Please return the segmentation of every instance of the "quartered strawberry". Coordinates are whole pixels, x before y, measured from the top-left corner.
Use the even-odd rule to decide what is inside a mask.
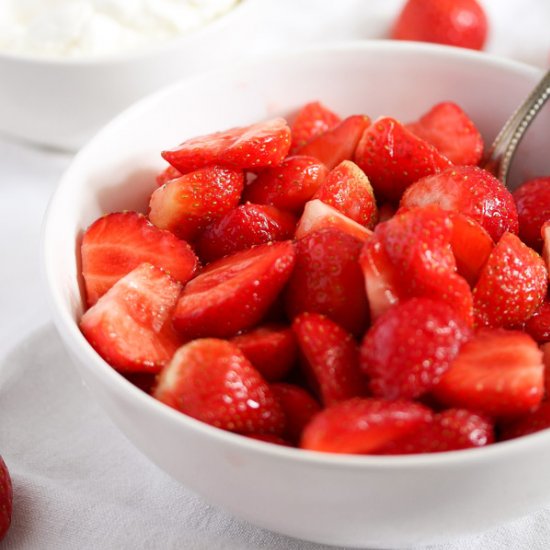
[[[506,423],[501,427],[500,434],[502,440],[507,440],[517,438],[544,430],[550,428],[550,402],[544,402],[538,409],[533,412],[529,413],[514,420]]]
[[[170,232],[161,230],[153,225],[141,214],[134,212],[122,212],[107,215],[95,221],[86,231],[83,237],[81,247],[82,269],[86,293],[87,306],[91,306],[120,279],[142,263],[147,262],[162,268],[175,279],[183,283],[192,278],[198,267],[198,260],[188,243],[177,238]]]
[[[366,381],[359,367],[359,353],[356,342],[351,335],[338,325],[326,317],[315,313],[303,313],[295,318],[292,328],[296,336],[300,350],[304,360],[304,368],[307,376],[318,393],[324,406],[329,406],[335,403],[366,394]]]
[[[273,434],[246,434],[245,437],[256,440],[277,445],[291,447],[290,443],[283,438]]]
[[[517,234],[518,230],[518,221],[516,208],[511,194],[502,183],[486,170],[472,166],[456,166],[448,169],[438,174],[426,177],[413,184],[405,193],[401,201],[401,206],[410,208],[435,204],[446,210],[459,212],[470,217],[481,224],[495,242],[507,231]]]
[[[174,325],[181,333],[189,338],[205,336],[228,337],[236,335],[239,331],[249,329],[262,319],[289,278],[295,262],[295,250],[292,242],[284,241],[259,246],[248,250],[242,251],[212,263],[199,275],[186,285],[178,302],[174,316]]]
[[[296,155],[287,158],[275,167],[261,171],[255,180],[246,187],[244,194],[244,199],[253,203],[271,205],[281,209],[297,213],[301,212],[306,202],[311,199],[328,173],[328,169],[318,160],[311,156]]]
[[[295,235],[296,239],[300,239],[312,232],[322,229],[332,228],[340,230],[362,241],[368,240],[372,234],[370,230],[343,214],[339,211],[318,199],[314,199],[306,203],[303,213],[297,225]]]
[[[429,42],[480,50],[484,47],[487,36],[488,28],[487,16],[477,0],[408,0],[400,13],[391,32],[391,37],[395,39]]]
[[[287,155],[290,147],[291,137],[290,129],[284,119],[276,118],[267,121],[258,123],[245,127],[239,127],[216,133],[189,139],[173,149],[162,152],[163,158],[183,174],[208,166],[219,165],[239,169],[253,169],[278,165]]]
[[[370,379],[369,385],[372,395],[388,399],[410,399],[419,397],[436,385],[457,355],[462,345],[472,337],[472,331],[450,306],[442,302],[424,298],[414,298],[397,305],[379,317],[366,334],[361,345],[361,368]]]
[[[524,329],[532,338],[540,344],[550,342],[550,300],[547,298],[540,306],[534,314],[526,322]]]
[[[332,129],[341,122],[341,118],[318,101],[305,104],[297,114],[291,128],[292,138],[290,151],[292,155],[299,149],[308,143],[314,138]]]
[[[439,153],[435,147],[414,135],[395,119],[387,117],[383,117],[374,122],[363,134],[355,152],[355,161],[368,177],[374,189],[377,199],[393,202],[399,201],[403,193],[409,186],[420,178],[440,172],[451,165],[450,161]]]
[[[353,237],[337,229],[323,229],[308,234],[296,243],[296,265],[288,284],[286,294],[286,309],[289,317],[293,318],[303,312],[322,313],[354,334],[362,334],[368,323],[368,306],[362,274],[358,261],[362,243]]]
[[[80,327],[85,337],[99,354],[115,369],[125,372],[142,372],[157,373],[171,358],[182,341],[172,329],[171,316],[179,296],[182,286],[161,269],[146,263],[139,266],[114,284],[81,318]]]
[[[519,235],[523,242],[538,251],[542,249],[543,241],[541,232],[543,224],[550,220],[550,177],[544,177],[531,180],[524,183],[514,191],[513,196],[517,208],[519,223]]]
[[[480,276],[473,292],[474,300],[474,312],[478,326],[503,327],[519,327],[533,315],[542,303],[546,294],[548,281],[548,274],[544,263],[541,257],[518,238],[510,233],[505,233],[494,248],[481,272]]]
[[[179,237],[188,240],[193,240],[210,223],[237,206],[240,200],[244,183],[244,177],[242,171],[216,166],[211,166],[184,175],[179,178],[172,180],[155,190],[150,199],[150,207],[149,218],[157,227],[171,231]]]
[[[493,443],[495,439],[493,422],[488,417],[463,409],[449,409],[433,416],[433,421],[413,433],[391,443],[379,450],[378,454],[410,454],[443,452],[480,447]]]
[[[436,105],[416,122],[406,125],[407,129],[420,138],[433,145],[443,155],[456,165],[477,165],[482,158],[484,145],[483,138],[473,122],[468,116],[455,102],[444,102]]]
[[[348,217],[362,225],[372,229],[377,221],[377,210],[373,190],[367,177],[361,169],[353,161],[346,160],[341,163],[330,172],[313,197],[335,208]]]
[[[235,336],[231,340],[242,352],[245,356],[267,381],[277,381],[283,379],[290,371],[296,362],[298,354],[297,342],[293,332],[290,327],[274,324],[268,324],[256,328],[246,333]]]
[[[158,174],[156,178],[156,182],[159,187],[163,185],[169,181],[176,179],[182,176],[182,173],[171,165],[168,165],[162,172]]]
[[[499,329],[483,329],[478,332],[471,341],[464,345],[450,367],[433,390],[435,397],[442,403],[448,406],[465,408],[497,417],[512,417],[530,412],[538,407],[544,394],[544,366],[542,362],[542,353],[531,337],[522,332]]]
[[[291,213],[280,210],[272,206],[246,203],[231,210],[217,220],[211,223],[203,232],[197,242],[197,249],[202,260],[206,262],[210,262],[253,246],[270,242],[291,239],[294,234],[297,220]]]
[[[471,218],[462,214],[454,212],[451,217],[453,226],[451,241],[451,246],[456,262],[457,270],[460,275],[465,278],[472,287],[476,284],[482,269],[494,247],[494,243],[487,231],[477,222]]]
[[[271,391],[268,384],[234,344],[223,340],[213,339],[197,339],[180,348],[159,376],[158,383],[152,396],[169,406],[192,417],[222,429],[244,434],[269,434],[282,435],[285,425],[285,418],[278,401]]]
[[[271,385],[272,392],[279,401],[286,418],[285,436],[292,442],[297,444],[305,427],[314,415],[318,413],[321,409],[320,405],[307,391],[297,385],[284,383],[276,383]]]
[[[13,491],[11,479],[9,472],[5,463],[0,455],[0,542],[4,538],[11,524],[13,501]]]
[[[331,170],[345,160],[352,160],[358,143],[365,129],[370,125],[370,121],[369,117],[362,115],[354,115],[345,119],[339,124],[332,129],[318,136],[297,151],[301,155],[305,155],[312,156],[318,159]]]
[[[392,442],[420,430],[431,423],[433,415],[429,409],[419,404],[406,401],[388,401],[376,399],[356,398],[332,406],[317,414],[305,428],[301,442],[301,448],[324,452],[359,454],[374,454]]]

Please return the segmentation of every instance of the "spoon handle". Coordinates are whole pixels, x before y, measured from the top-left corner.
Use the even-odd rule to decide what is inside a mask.
[[[548,71],[526,99],[508,120],[494,141],[486,156],[483,164],[485,168],[497,176],[502,182],[506,184],[511,163],[518,146],[528,128],[538,113],[544,105],[550,98],[550,71]]]

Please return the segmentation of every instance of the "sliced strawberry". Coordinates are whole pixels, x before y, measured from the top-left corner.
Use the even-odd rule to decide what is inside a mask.
[[[228,212],[223,216],[209,225],[198,240],[197,247],[201,259],[206,262],[210,262],[253,246],[270,242],[291,239],[294,234],[297,220],[291,213],[280,210],[272,206],[246,203]]]
[[[80,327],[85,337],[104,360],[117,370],[128,372],[142,372],[157,373],[171,358],[182,341],[172,329],[171,316],[179,296],[182,286],[162,270],[150,264],[145,263],[139,266],[121,279],[93,306],[85,312],[80,321]]]
[[[265,433],[279,435],[283,434],[285,419],[278,401],[271,391],[269,386],[236,346],[229,342],[215,339],[198,339],[181,347],[168,365],[161,372],[153,396],[167,405],[192,417],[222,429],[244,434],[260,434]]]
[[[297,114],[291,128],[292,136],[292,140],[290,152],[293,154],[302,147],[308,143],[314,138],[332,129],[341,122],[341,118],[318,101],[305,104]]]
[[[208,166],[219,165],[239,169],[246,169],[266,167],[278,165],[287,155],[290,147],[291,137],[290,129],[284,119],[279,118],[254,124],[250,126],[234,128],[224,131],[189,139],[173,149],[162,152],[162,157],[183,174]]]
[[[305,449],[325,452],[359,454],[373,454],[393,441],[398,440],[421,429],[432,422],[432,414],[429,409],[419,404],[406,401],[391,401],[355,398],[332,406],[317,414],[306,427],[302,436],[301,447]]]
[[[510,422],[505,423],[501,428],[500,433],[502,440],[507,440],[517,438],[544,430],[550,428],[550,402],[545,402],[536,410]]]
[[[407,0],[391,32],[391,37],[395,39],[429,42],[480,50],[483,48],[487,37],[488,25],[486,14],[477,0]]]
[[[186,174],[179,178],[170,181],[155,191],[151,196],[149,217],[152,223],[162,229],[167,229],[183,239],[192,240],[210,223],[237,206],[240,200],[244,183],[244,177],[241,171],[216,166],[212,166]]]
[[[355,115],[345,119],[338,125],[332,129],[318,136],[297,151],[301,155],[305,155],[312,156],[318,159],[331,170],[343,161],[353,159],[354,153],[361,136],[370,123],[369,117],[361,115]]]
[[[368,177],[373,187],[378,200],[399,201],[404,191],[413,183],[423,177],[440,172],[451,165],[450,161],[440,154],[435,147],[417,137],[396,120],[385,116],[372,124],[363,134],[355,152],[355,161]]]
[[[322,402],[326,406],[358,396],[366,395],[366,381],[359,367],[359,352],[354,338],[338,325],[326,317],[315,313],[303,313],[294,320],[292,327],[296,335],[300,349],[304,359],[304,366],[306,374],[318,392]]]
[[[292,443],[298,443],[304,428],[309,422],[313,416],[321,410],[319,403],[304,389],[293,384],[281,383],[271,384],[271,389],[273,393],[278,399],[286,418],[286,426],[285,435]]]
[[[190,338],[204,336],[227,337],[234,336],[240,331],[250,328],[261,320],[275,300],[291,274],[295,260],[294,245],[289,240],[259,246],[233,255],[212,263],[199,275],[187,284],[178,302],[174,317],[174,326],[184,335]]]
[[[550,221],[550,177],[532,179],[524,183],[514,191],[513,196],[517,208],[519,223],[519,235],[523,242],[538,251],[542,249],[543,241],[541,231],[545,222]]]
[[[416,122],[406,125],[407,129],[420,138],[431,144],[443,155],[456,165],[477,165],[482,158],[484,145],[483,138],[473,122],[468,116],[455,102],[444,102],[436,105]]]
[[[11,523],[13,503],[13,491],[11,479],[9,472],[5,463],[0,455],[0,541],[3,540],[10,527]]]
[[[339,211],[318,199],[314,199],[306,203],[302,216],[299,221],[297,226],[295,235],[296,239],[300,239],[313,232],[318,230],[330,228],[338,229],[364,242],[371,237],[372,232],[368,229],[343,214]]]
[[[458,213],[454,213],[451,217],[453,226],[451,241],[451,246],[456,262],[458,273],[467,280],[472,287],[476,284],[482,269],[494,247],[494,242],[484,228],[477,222],[467,216]]]
[[[433,391],[438,400],[448,406],[466,408],[497,417],[512,417],[530,412],[538,407],[544,394],[544,369],[541,352],[531,337],[522,332],[499,329],[484,329],[479,331],[473,339],[462,347],[459,354]]]
[[[122,212],[110,214],[98,219],[86,230],[81,244],[82,272],[85,285],[87,306],[91,306],[119,280],[141,264],[147,262],[162,268],[175,279],[183,283],[192,278],[198,267],[198,261],[191,247],[184,241],[178,239],[170,232],[161,230],[150,223],[143,215],[133,212]]]
[[[332,206],[348,217],[362,225],[372,229],[377,222],[377,209],[372,187],[366,175],[353,161],[343,161],[330,172],[315,194],[313,198]]]
[[[306,202],[311,199],[328,173],[327,168],[318,160],[311,156],[296,155],[286,158],[280,165],[260,172],[257,178],[249,184],[245,190],[244,199],[253,203],[271,205],[281,209],[297,213],[301,212]]]
[[[362,334],[368,323],[368,306],[361,269],[358,262],[361,246],[361,242],[353,237],[336,229],[323,229],[308,234],[296,243],[296,266],[287,286],[286,299],[286,309],[289,317],[293,318],[304,312],[321,313],[327,316],[353,334]]]
[[[156,178],[156,182],[159,187],[163,185],[169,181],[176,179],[182,176],[182,173],[171,165],[168,165],[162,172],[158,174]]]
[[[379,450],[378,454],[410,454],[442,452],[480,447],[493,443],[495,439],[493,422],[486,416],[474,413],[464,409],[449,409],[441,413],[434,415],[433,422],[424,426],[413,433],[391,443]]]
[[[550,300],[547,298],[540,306],[534,314],[526,322],[524,329],[532,338],[540,344],[550,342]]]
[[[503,327],[519,327],[534,314],[543,301],[547,291],[548,275],[542,258],[534,251],[521,242],[519,238],[507,232],[495,246],[482,270],[478,281],[473,291],[475,316],[478,326]]]
[[[361,368],[370,380],[369,387],[373,396],[388,399],[410,399],[419,397],[436,385],[457,355],[462,345],[472,337],[472,331],[448,304],[424,298],[413,298],[394,307],[379,317],[366,334],[361,345]]]
[[[293,332],[288,326],[272,324],[258,327],[246,333],[236,336],[231,340],[242,352],[245,356],[267,381],[277,381],[283,379],[291,370],[297,359],[298,349],[296,339]]]
[[[481,224],[495,242],[507,231],[513,233],[518,233],[518,222],[516,209],[512,195],[500,181],[487,171],[473,166],[456,166],[448,169],[438,174],[426,177],[413,184],[406,192],[401,201],[401,206],[410,208],[435,204],[446,210],[459,212],[470,217]]]
[[[277,445],[285,446],[289,447],[293,445],[290,445],[286,440],[281,437],[271,434],[248,434],[244,436],[256,440]]]

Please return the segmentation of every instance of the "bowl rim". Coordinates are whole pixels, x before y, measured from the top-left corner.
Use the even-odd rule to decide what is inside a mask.
[[[39,65],[48,68],[65,67],[69,68],[84,67],[109,67],[114,65],[148,59],[158,55],[171,53],[185,47],[193,47],[196,39],[201,39],[230,25],[237,20],[250,14],[252,8],[258,5],[259,0],[237,0],[236,4],[227,11],[190,30],[184,34],[179,34],[169,39],[158,42],[154,42],[150,45],[143,48],[132,49],[118,53],[101,55],[87,55],[72,57],[64,57],[52,55],[43,56],[26,53],[16,53],[0,49],[0,61],[17,62],[30,65]]]
[[[127,380],[99,356],[83,336],[65,304],[61,287],[54,277],[54,256],[55,244],[50,236],[58,218],[57,211],[63,196],[96,144],[101,142],[104,137],[162,100],[165,95],[199,81],[230,74],[265,63],[281,63],[287,59],[336,53],[353,53],[394,52],[405,55],[418,55],[449,60],[473,61],[478,64],[500,68],[533,77],[543,73],[542,69],[520,62],[497,56],[454,47],[403,41],[370,40],[345,42],[337,44],[305,47],[298,50],[287,50],[250,60],[232,66],[195,75],[165,87],[133,104],[105,125],[76,155],[60,180],[49,202],[42,224],[41,257],[42,276],[46,287],[47,298],[55,325],[65,343],[80,357],[85,368],[96,371],[93,375],[99,376],[103,383],[114,385],[112,389],[118,393],[124,393],[151,414],[161,415],[165,421],[178,423],[188,429],[197,430],[204,436],[213,438],[222,444],[250,453],[268,455],[277,459],[320,465],[331,468],[376,469],[382,470],[456,467],[508,459],[529,452],[535,452],[550,440],[550,429],[484,447],[453,451],[407,455],[360,455],[327,453],[269,444],[219,429],[172,409],[141,390]]]

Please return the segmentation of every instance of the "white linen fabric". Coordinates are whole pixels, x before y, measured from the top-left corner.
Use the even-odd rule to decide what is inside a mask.
[[[122,549],[179,548],[203,550],[231,549],[321,550],[325,547],[294,540],[246,524],[209,505],[174,481],[140,455],[106,417],[80,383],[51,325],[36,332],[36,328],[48,322],[49,316],[40,279],[40,227],[47,200],[72,157],[0,138],[0,256],[3,260],[0,275],[0,365],[0,450],[12,472],[15,492],[15,515],[12,529],[0,547],[7,550],[32,549]],[[255,0],[260,3],[265,29],[255,51],[267,51],[300,44],[383,37],[403,0]],[[550,3],[546,0],[483,0],[493,28],[487,50],[545,67],[550,60]],[[534,515],[503,526],[483,535],[430,548],[440,550],[545,550],[550,547],[550,511],[544,510]]]

